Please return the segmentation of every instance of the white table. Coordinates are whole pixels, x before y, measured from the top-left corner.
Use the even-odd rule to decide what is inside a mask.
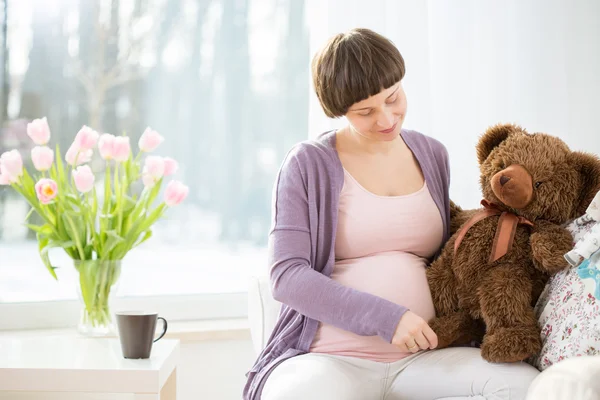
[[[13,392],[15,398],[17,393],[32,392],[61,393],[70,398],[68,394],[101,393],[119,394],[130,393],[128,397],[137,400],[176,400],[176,368],[179,361],[179,340],[161,339],[153,345],[151,357],[145,360],[131,360],[123,358],[118,338],[87,338],[78,336],[22,337],[0,337],[0,399],[4,398],[1,393]]]

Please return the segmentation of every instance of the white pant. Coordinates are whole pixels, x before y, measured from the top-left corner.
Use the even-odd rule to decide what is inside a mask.
[[[378,362],[351,357],[312,353],[296,356],[285,361],[275,368],[267,379],[262,394],[261,400],[394,400],[407,399],[411,400],[456,399],[508,399],[513,400],[524,399],[530,384],[540,372],[527,363],[495,364],[489,363],[481,358],[480,350],[475,348],[447,348],[417,353],[399,361],[391,363]]]

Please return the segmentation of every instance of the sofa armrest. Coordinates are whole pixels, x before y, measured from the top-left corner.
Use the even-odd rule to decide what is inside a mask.
[[[259,354],[265,346],[277,321],[279,313],[282,304],[278,302],[273,298],[271,291],[269,278],[265,276],[256,276],[250,278],[248,289],[248,317],[252,342],[256,354]]]

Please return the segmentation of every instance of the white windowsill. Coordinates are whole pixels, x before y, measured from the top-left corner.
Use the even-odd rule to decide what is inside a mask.
[[[164,338],[178,339],[183,343],[188,343],[202,341],[229,340],[250,339],[250,332],[247,318],[237,318],[235,319],[221,319],[190,321],[178,321],[169,323],[167,333]],[[21,330],[10,330],[0,331],[0,337],[24,337],[45,336],[80,335],[75,328],[64,328],[60,329],[43,329]]]

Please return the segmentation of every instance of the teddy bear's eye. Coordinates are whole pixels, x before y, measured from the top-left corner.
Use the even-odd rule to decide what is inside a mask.
[[[536,189],[540,187],[541,186],[543,182],[539,181],[535,183],[535,187]]]

